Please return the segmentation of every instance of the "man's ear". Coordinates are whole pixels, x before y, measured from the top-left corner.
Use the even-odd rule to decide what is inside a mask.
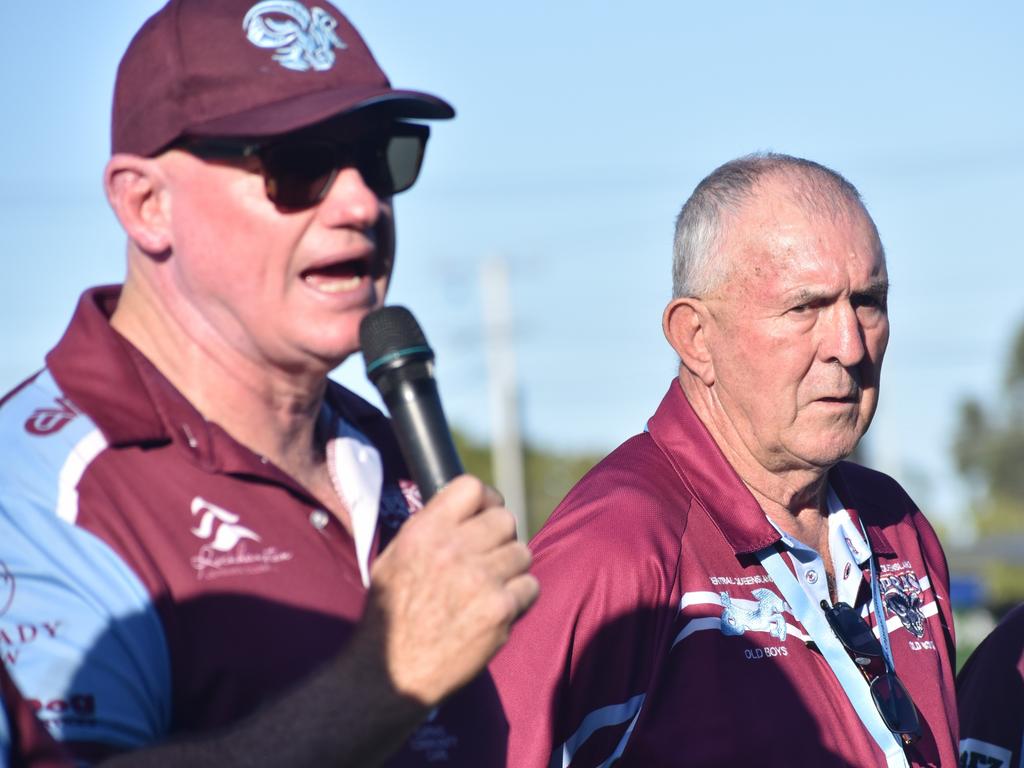
[[[169,202],[164,171],[156,160],[128,154],[115,154],[106,165],[104,176],[104,185],[108,200],[114,212],[128,236],[142,251],[152,256],[158,256],[167,252],[171,246]]]
[[[708,343],[708,328],[712,320],[706,306],[699,298],[684,297],[671,300],[663,314],[663,331],[667,340],[680,357],[681,363],[708,387],[714,384],[715,378],[713,361],[710,347]]]

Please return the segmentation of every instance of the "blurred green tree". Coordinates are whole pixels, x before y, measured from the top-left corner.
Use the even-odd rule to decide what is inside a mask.
[[[524,462],[528,531],[530,538],[538,531],[555,507],[575,484],[604,455],[587,453],[571,454],[559,453],[526,444]],[[453,437],[466,471],[479,477],[486,482],[493,483],[490,446],[475,441],[457,429],[453,429]]]
[[[986,558],[982,569],[989,586],[989,598],[992,603],[1004,605],[1024,600],[1024,325],[1022,325],[1012,343],[1001,390],[996,400],[987,406],[972,397],[961,403],[953,451],[958,470],[968,483],[972,493],[972,514],[978,538],[977,547],[983,551],[997,551],[1002,554]]]

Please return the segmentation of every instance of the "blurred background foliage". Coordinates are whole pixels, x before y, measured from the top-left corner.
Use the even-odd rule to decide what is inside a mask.
[[[526,510],[528,525],[528,536],[532,537],[540,528],[557,505],[579,479],[602,458],[602,454],[566,454],[548,450],[528,444],[524,448],[524,469],[526,493]],[[455,442],[466,471],[479,477],[489,484],[494,484],[490,447],[486,444],[474,441],[457,429],[453,429]]]
[[[984,403],[970,397],[961,403],[957,430],[953,444],[956,466],[970,488],[971,498],[967,518],[973,523],[974,539],[969,545],[954,549],[949,553],[952,571],[977,577],[985,586],[984,602],[1001,613],[1024,599],[1024,325],[1017,332],[1011,345],[1001,388],[992,402]]]

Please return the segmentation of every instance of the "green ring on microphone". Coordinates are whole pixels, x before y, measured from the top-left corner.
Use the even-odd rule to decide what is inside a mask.
[[[421,345],[417,346],[404,348],[387,354],[379,358],[367,366],[366,373],[369,374],[378,368],[391,362],[397,358],[410,354],[421,353],[426,353],[432,356],[432,349],[428,346]]]

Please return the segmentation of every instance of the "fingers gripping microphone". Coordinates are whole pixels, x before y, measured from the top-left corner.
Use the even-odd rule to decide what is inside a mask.
[[[360,340],[368,377],[380,393],[390,413],[401,452],[425,502],[450,480],[463,472],[443,411],[434,374],[434,354],[413,315],[403,306],[387,306],[371,312],[363,320],[360,327]]]

